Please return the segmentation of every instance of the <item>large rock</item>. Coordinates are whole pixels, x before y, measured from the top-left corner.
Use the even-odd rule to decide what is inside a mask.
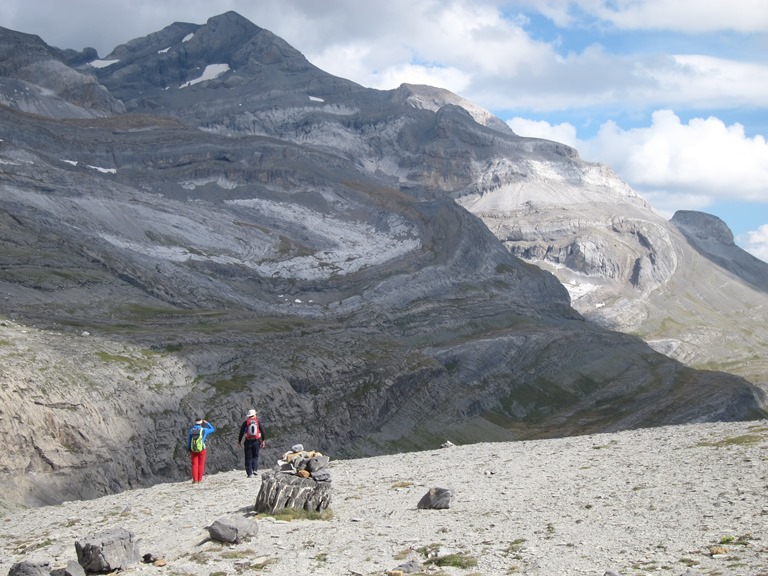
[[[23,561],[17,563],[12,566],[8,573],[8,576],[49,576],[50,572],[50,565],[48,562],[40,561]]]
[[[417,505],[417,509],[446,509],[450,508],[452,497],[452,492],[448,489],[444,488],[434,487],[429,490],[420,500]]]
[[[69,560],[65,568],[59,568],[51,571],[49,576],[85,576],[85,571],[81,565],[77,562],[73,560]]]
[[[212,540],[220,542],[231,543],[237,543],[245,541],[255,536],[258,531],[258,525],[254,522],[242,516],[234,515],[219,518],[213,522],[210,526],[206,527]]]
[[[298,476],[275,471],[268,471],[262,474],[262,484],[256,500],[255,508],[256,512],[272,514],[283,509],[292,509],[318,512],[327,508],[331,500],[331,484],[327,482],[318,482],[311,478],[302,478]]]
[[[78,561],[86,573],[107,573],[120,569],[124,569],[140,560],[141,556],[133,533],[121,528],[117,528],[98,534],[90,535],[82,540],[76,541],[75,545]]]

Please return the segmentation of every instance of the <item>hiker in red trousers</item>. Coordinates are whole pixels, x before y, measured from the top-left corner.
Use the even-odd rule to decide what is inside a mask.
[[[198,483],[202,481],[204,473],[206,454],[206,438],[216,430],[210,423],[203,419],[197,419],[188,432],[187,446],[191,459],[192,483]]]

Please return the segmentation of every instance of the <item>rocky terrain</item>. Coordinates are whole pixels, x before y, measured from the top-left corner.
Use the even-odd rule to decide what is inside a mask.
[[[450,435],[458,444],[551,437],[694,422],[746,420],[765,417],[763,292],[722,268],[689,247],[685,235],[654,216],[647,205],[605,168],[581,161],[575,150],[553,142],[519,137],[486,111],[440,89],[407,85],[391,91],[370,90],[320,71],[282,40],[230,11],[202,25],[179,23],[116,48],[106,58],[49,47],[36,36],[0,29],[0,395],[0,434],[15,438],[0,457],[0,474],[11,488],[2,497],[6,506],[48,504],[181,479],[186,457],[181,441],[191,420],[203,416],[218,428],[209,470],[232,470],[240,455],[233,438],[246,410],[255,407],[267,427],[268,447],[299,435],[307,445],[347,458],[424,449]],[[698,340],[660,333],[651,347],[636,335],[614,332],[571,307],[572,297],[554,274],[515,256],[545,262],[532,237],[530,254],[500,240],[518,214],[511,210],[496,224],[487,218],[503,202],[543,215],[536,229],[577,230],[591,216],[616,212],[609,229],[630,235],[647,256],[634,258],[613,250],[610,235],[567,260],[589,275],[594,261],[630,285],[611,306],[593,305],[629,328],[648,316],[667,326],[700,326]],[[733,373],[691,369],[714,342],[733,350]],[[653,300],[659,304],[656,317],[640,309]],[[539,183],[514,196],[518,182]],[[664,298],[676,302],[664,316]],[[724,367],[715,353],[711,368]],[[557,197],[571,202],[557,209]]]
[[[356,460],[331,460],[333,495],[326,519],[285,520],[254,515],[253,508],[260,482],[239,469],[206,476],[201,484],[175,482],[91,500],[14,512],[1,518],[0,573],[21,560],[47,562],[55,570],[76,559],[74,541],[118,527],[134,532],[140,553],[160,558],[165,566],[137,563],[119,572],[125,575],[291,574],[296,573],[382,575],[405,564],[417,574],[566,576],[587,575],[752,576],[768,575],[768,420],[757,423],[696,424],[544,440],[477,444]],[[246,518],[256,524],[256,537],[234,544],[222,544],[208,539],[206,527],[225,515]],[[439,510],[416,509],[420,498],[434,486],[452,490],[451,508]]]

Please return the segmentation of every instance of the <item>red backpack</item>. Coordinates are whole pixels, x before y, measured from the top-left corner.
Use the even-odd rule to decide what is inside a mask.
[[[254,416],[246,419],[246,431],[245,438],[248,440],[257,440],[261,438],[261,433],[258,418]]]

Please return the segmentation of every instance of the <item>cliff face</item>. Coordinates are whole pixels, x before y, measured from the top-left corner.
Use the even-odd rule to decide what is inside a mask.
[[[3,391],[0,432],[20,440],[0,458],[2,472],[14,487],[8,500],[36,504],[94,496],[185,475],[184,437],[190,420],[204,415],[226,439],[208,460],[212,472],[240,466],[235,436],[246,410],[255,406],[268,428],[270,458],[298,442],[349,457],[432,447],[446,440],[468,442],[553,436],[694,421],[744,419],[762,416],[762,391],[736,375],[695,371],[649,348],[642,340],[585,322],[554,275],[514,257],[497,236],[507,229],[471,215],[495,194],[535,215],[544,193],[509,201],[516,182],[535,181],[554,189],[544,175],[562,173],[559,198],[581,199],[577,210],[550,208],[535,234],[527,230],[533,255],[539,231],[583,230],[595,189],[605,203],[625,206],[611,227],[634,239],[632,249],[654,264],[625,269],[607,234],[564,256],[583,272],[597,264],[642,291],[662,284],[679,262],[656,244],[677,239],[660,221],[642,222],[647,206],[604,168],[583,163],[572,148],[517,136],[456,96],[417,86],[381,93],[323,73],[281,40],[230,12],[201,25],[179,23],[115,49],[107,58],[72,68],[64,56],[41,51],[117,103],[94,111],[66,90],[57,96],[66,107],[48,107],[43,92],[29,91],[30,108],[10,100],[0,110],[0,312],[6,319],[0,333]],[[21,82],[22,62],[6,68],[4,82]]]

